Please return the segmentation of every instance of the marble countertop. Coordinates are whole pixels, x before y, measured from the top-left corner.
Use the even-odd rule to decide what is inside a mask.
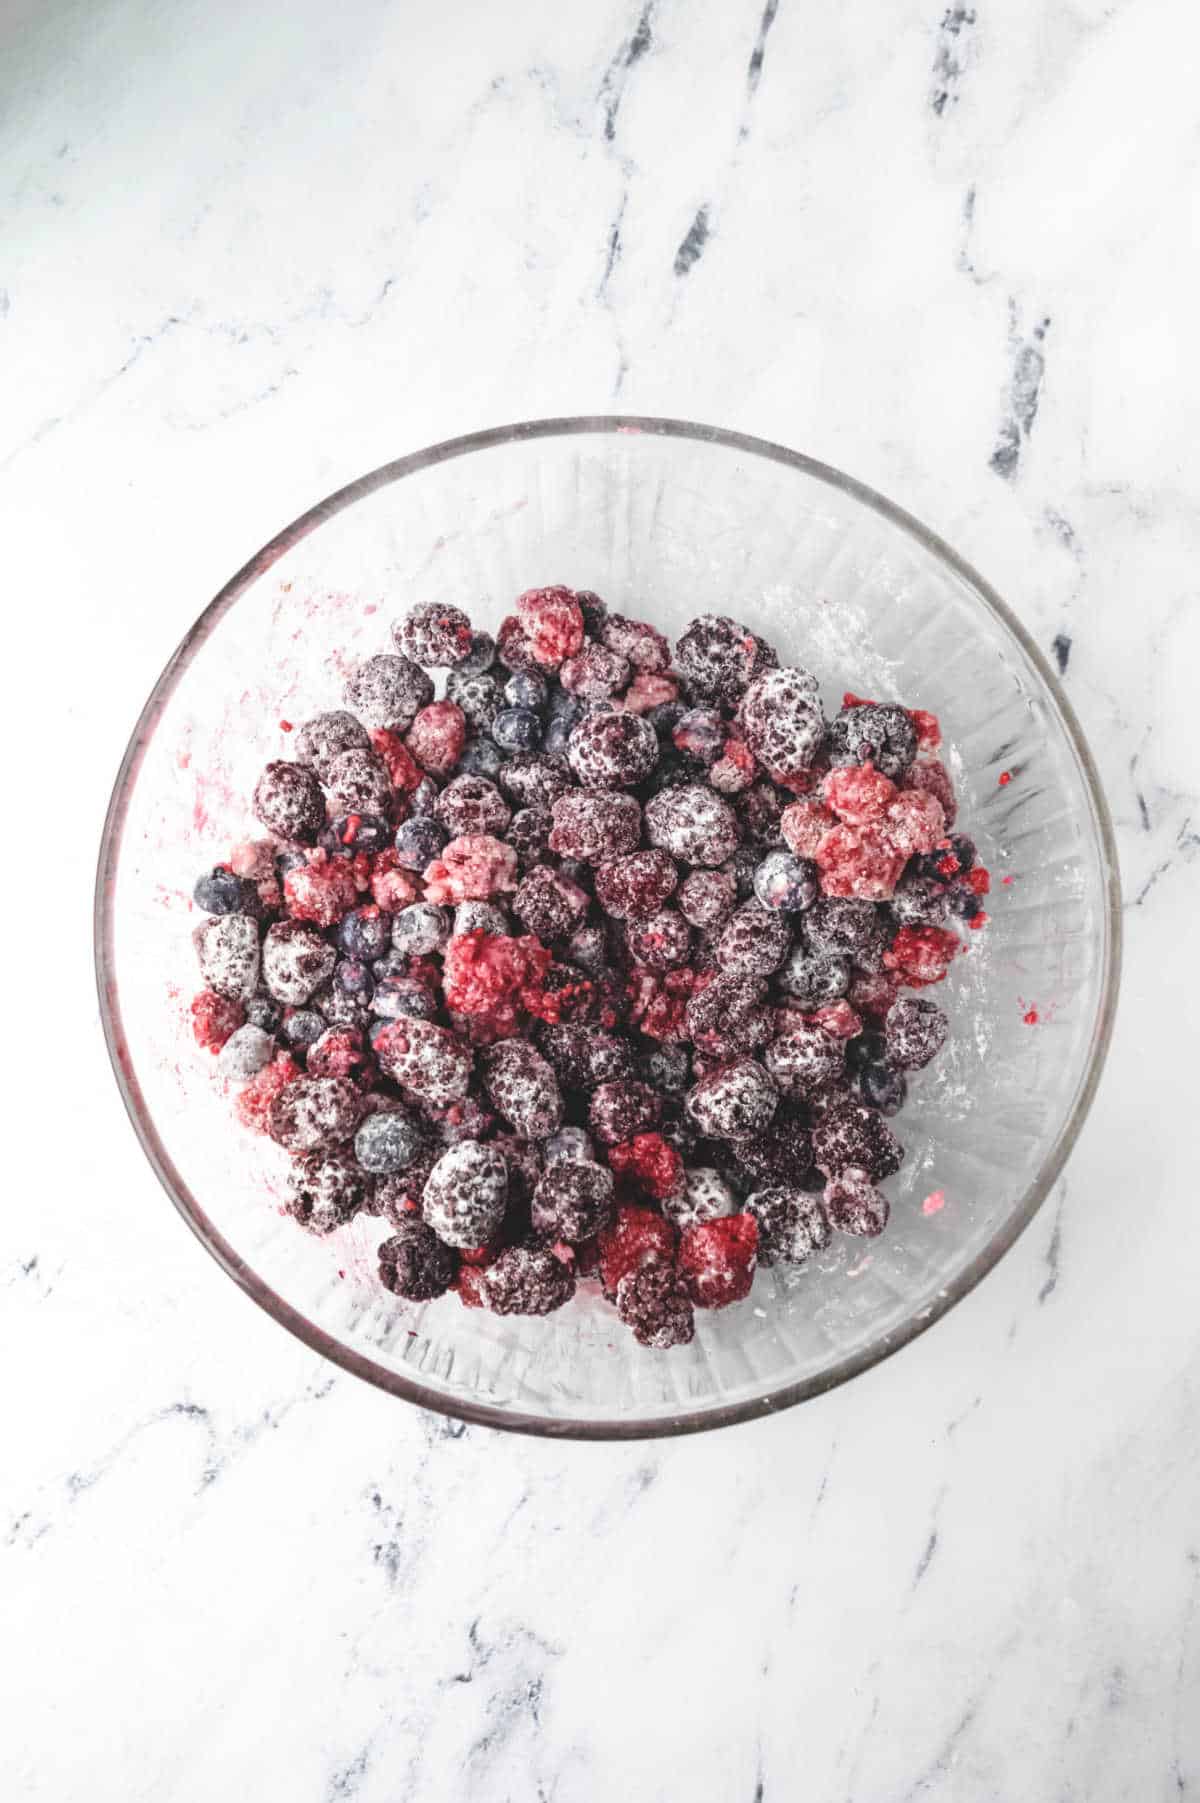
[[[1186,0],[846,0],[612,0],[241,6],[230,0],[15,0],[0,26],[0,486],[11,676],[5,706],[19,850],[9,884],[7,1183],[0,1213],[2,1794],[61,1803],[211,1803],[214,1798],[681,1803],[1109,1802],[1200,1798],[1200,1216],[1190,1144],[1200,799],[1200,484],[1192,400],[1200,380],[1198,23]],[[1057,663],[1099,759],[1118,828],[1128,915],[1124,999],[1106,1079],[1065,1177],[1032,1227],[977,1293],[913,1348],[841,1391],[774,1420],[684,1442],[589,1446],[535,1443],[425,1417],[324,1364],[262,1316],[199,1249],[163,1197],[122,1115],[101,1046],[90,972],[89,893],[99,822],[130,721],[181,632],[230,572],[286,519],[362,470],[429,441],[522,416],[616,410],[685,415],[777,438],[851,471],[931,523],[999,587]]]

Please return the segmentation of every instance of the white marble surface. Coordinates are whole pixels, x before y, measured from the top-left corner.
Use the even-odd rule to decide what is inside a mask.
[[[3,722],[15,783],[6,902],[7,1176],[0,1226],[2,1372],[0,1795],[74,1803],[211,1803],[212,1798],[537,1800],[1146,1803],[1200,1796],[1200,1226],[1192,1145],[1200,796],[1200,493],[1193,398],[1200,384],[1197,15],[1185,0],[1013,0],[943,13],[942,0],[616,0],[240,5],[231,0],[13,0],[0,16],[0,481],[10,673]],[[1006,593],[1046,649],[1059,636],[1067,686],[1097,751],[1118,825],[1128,901],[1126,983],[1115,1048],[1094,1113],[1055,1197],[983,1289],[919,1344],[848,1389],[776,1420],[682,1443],[578,1448],[518,1440],[421,1416],[324,1365],[263,1317],[198,1249],[159,1191],[122,1116],[101,1048],[90,978],[89,889],[98,823],[129,723],[171,647],[220,582],[286,518],[367,467],[427,441],[525,415],[624,408],[704,418],[781,439],[855,472],[934,524]]]

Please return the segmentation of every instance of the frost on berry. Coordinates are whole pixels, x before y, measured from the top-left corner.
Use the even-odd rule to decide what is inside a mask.
[[[579,651],[584,640],[584,619],[578,600],[573,591],[561,586],[526,591],[518,599],[516,605],[517,616],[535,662],[545,668],[556,668]]]
[[[638,715],[623,712],[589,714],[572,729],[568,743],[568,760],[578,781],[587,789],[610,790],[634,786],[648,776],[658,761],[659,743],[653,727]]]
[[[529,1139],[542,1139],[558,1131],[563,1119],[563,1101],[557,1078],[551,1066],[526,1040],[509,1039],[499,1043],[483,1055],[483,1082],[488,1099],[514,1131]]]
[[[745,1202],[745,1211],[756,1219],[759,1231],[758,1250],[762,1262],[769,1265],[775,1262],[798,1265],[829,1244],[831,1237],[830,1224],[820,1199],[799,1189],[782,1186],[768,1186],[750,1193]]]
[[[763,1062],[779,1089],[785,1094],[807,1100],[836,1085],[845,1075],[845,1057],[843,1043],[817,1026],[799,1022],[776,1038],[766,1049]]]
[[[613,1212],[614,1183],[611,1173],[601,1165],[576,1158],[560,1158],[547,1166],[533,1193],[531,1215],[533,1230],[547,1240],[562,1241],[573,1245],[591,1237],[606,1225]]]
[[[884,957],[886,969],[894,972],[910,987],[928,986],[943,980],[952,960],[962,949],[961,943],[954,933],[935,927],[905,927],[900,929]]]
[[[549,848],[560,855],[591,863],[601,863],[636,851],[641,833],[641,805],[635,797],[625,793],[605,791],[576,791],[556,799],[552,809],[553,827],[549,840]]]
[[[777,779],[785,779],[807,772],[821,747],[825,731],[817,685],[810,673],[797,667],[766,671],[751,684],[742,699],[738,715],[743,738],[756,759]]]
[[[494,1146],[469,1139],[454,1145],[436,1161],[425,1184],[422,1199],[423,1218],[444,1243],[460,1248],[479,1247],[493,1238],[503,1222],[508,1190],[508,1171],[504,1157]]]
[[[874,1237],[882,1233],[889,1216],[889,1205],[886,1197],[873,1186],[869,1171],[851,1166],[830,1177],[825,1187],[823,1200],[829,1220],[838,1231],[865,1237]]]
[[[720,865],[734,852],[741,836],[737,817],[732,806],[703,784],[689,784],[663,790],[646,804],[644,814],[646,833],[651,845],[683,863],[708,867]]]
[[[451,841],[425,869],[425,898],[432,903],[460,903],[466,900],[481,900],[516,889],[517,857],[514,849],[490,834],[464,836]]]
[[[449,1105],[467,1095],[474,1064],[472,1049],[447,1029],[415,1017],[392,1021],[373,1037],[373,1049],[381,1070],[404,1091],[417,1100],[436,1107]]]
[[[439,701],[422,708],[415,717],[405,738],[405,745],[415,761],[423,770],[435,776],[446,776],[453,770],[461,755],[466,738],[466,722],[462,710],[453,701]]]
[[[758,1225],[753,1215],[741,1213],[689,1226],[681,1233],[677,1263],[683,1285],[696,1307],[713,1309],[724,1307],[743,1299],[750,1293],[757,1264]]]
[[[769,1123],[778,1101],[777,1086],[763,1066],[748,1058],[741,1058],[722,1065],[695,1085],[686,1098],[686,1112],[703,1135],[716,1139],[737,1139],[762,1130]]]

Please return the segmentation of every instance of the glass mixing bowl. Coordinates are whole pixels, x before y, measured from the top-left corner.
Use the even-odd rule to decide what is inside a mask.
[[[970,1292],[1031,1220],[1065,1161],[1092,1099],[1111,1031],[1119,962],[1118,881],[1110,819],[1081,729],[1043,659],[999,596],[936,536],[883,498],[830,468],[770,443],[682,421],[600,417],[532,422],[464,437],[397,460],[329,497],[275,537],[213,600],[165,668],[131,736],[104,829],[97,888],[97,954],[102,1015],[119,1086],[142,1146],[183,1218],[232,1277],[275,1319],[325,1356],[398,1396],[454,1416],[524,1431],[595,1438],[671,1434],[725,1424],[783,1408],[843,1382],[904,1345]],[[389,621],[413,599],[444,599],[493,630],[520,590],[552,582],[598,590],[615,609],[648,618],[673,637],[701,611],[729,612],[818,676],[831,711],[844,690],[930,709],[940,716],[960,797],[960,820],[993,873],[990,919],[937,994],[952,1016],[953,1037],[939,1061],[915,1080],[897,1126],[909,1156],[889,1188],[892,1220],[879,1241],[843,1237],[803,1268],[760,1270],[750,1299],[723,1312],[699,1312],[694,1343],[665,1353],[642,1350],[599,1297],[584,1295],[549,1319],[503,1318],[462,1307],[453,1294],[427,1306],[401,1302],[379,1287],[373,1253],[387,1226],[364,1216],[327,1241],[309,1237],[279,1211],[284,1154],[236,1127],[209,1056],[191,1042],[186,1005],[199,985],[190,938],[193,880],[251,826],[246,803],[262,764],[288,752],[280,725],[339,704],[344,673],[361,657],[389,647]]]

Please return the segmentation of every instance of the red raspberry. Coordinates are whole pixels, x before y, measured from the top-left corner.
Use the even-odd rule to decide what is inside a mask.
[[[875,901],[890,899],[907,859],[875,825],[857,828],[840,825],[823,835],[814,857],[820,872],[821,887],[825,895]]]
[[[722,1217],[686,1228],[681,1235],[678,1264],[684,1287],[696,1307],[721,1308],[744,1298],[750,1293],[757,1262],[758,1226],[754,1216],[742,1213]]]
[[[236,1098],[235,1111],[240,1122],[252,1131],[265,1134],[267,1130],[267,1115],[273,1101],[287,1086],[303,1074],[289,1054],[280,1054],[251,1080]]]
[[[616,1175],[630,1182],[652,1199],[661,1201],[680,1192],[683,1184],[684,1167],[680,1154],[657,1133],[648,1132],[636,1135],[631,1142],[610,1147],[608,1155],[610,1167]]]
[[[708,780],[712,787],[722,794],[735,794],[743,792],[753,784],[758,774],[758,766],[750,749],[742,740],[730,737],[725,742],[720,755],[708,770]]]
[[[191,1003],[193,1032],[197,1045],[216,1054],[235,1031],[243,1025],[245,1020],[245,1009],[240,1001],[224,997],[209,989],[198,993]]]
[[[423,778],[423,772],[399,735],[388,729],[379,729],[371,732],[370,737],[373,750],[385,769],[391,785],[401,793],[410,794],[415,790]]]
[[[361,1032],[354,1028],[331,1028],[324,1033],[309,1050],[306,1060],[306,1072],[311,1077],[357,1077],[369,1062]]]
[[[466,738],[465,716],[456,703],[443,700],[429,704],[418,712],[406,736],[405,743],[413,757],[423,770],[436,776],[447,776],[458,763]]]
[[[979,896],[985,895],[990,892],[991,882],[989,870],[982,866],[977,866],[969,872],[965,878],[965,885]]]
[[[633,681],[620,700],[620,705],[625,711],[643,715],[653,708],[676,700],[678,696],[678,682],[674,677],[646,670],[639,670]]]
[[[340,857],[330,858],[323,852],[312,853],[310,861],[289,870],[284,879],[284,893],[288,911],[293,919],[312,923],[321,927],[332,927],[358,904],[358,890],[351,860]]]
[[[942,805],[947,830],[954,825],[957,812],[957,803],[951,778],[943,763],[935,758],[920,757],[903,777],[903,789],[924,791],[933,795]]]
[[[934,752],[939,748],[942,742],[940,723],[936,715],[924,709],[907,710],[917,733],[918,753],[925,751]]]
[[[562,586],[525,591],[516,602],[517,617],[536,663],[545,668],[556,668],[567,658],[579,652],[584,639],[584,621],[582,611],[573,591]]]
[[[478,1309],[485,1307],[484,1290],[485,1271],[466,1262],[467,1254],[460,1253],[461,1262],[454,1286],[464,1307]]]
[[[401,868],[396,852],[390,847],[375,855],[371,865],[370,888],[373,900],[378,907],[393,913],[418,898],[420,891],[417,881],[411,873]]]
[[[916,789],[902,791],[888,808],[885,830],[894,846],[907,857],[932,851],[945,832],[945,813],[939,800],[929,791]]]
[[[631,972],[629,980],[630,1019],[646,1037],[663,1042],[687,1039],[687,1005],[692,994],[708,980],[685,967],[658,974],[639,965]]]
[[[824,780],[823,793],[828,805],[844,823],[859,826],[881,821],[897,794],[896,786],[890,779],[875,770],[871,762],[860,765],[851,765],[831,770]]]
[[[929,986],[944,979],[951,962],[963,947],[954,933],[935,927],[909,927],[899,929],[890,950],[884,954],[884,962],[888,969],[898,973],[909,987]]]
[[[843,694],[842,703],[843,709],[866,706],[876,706],[875,702],[857,695],[852,692],[848,691]]]
[[[468,835],[451,841],[425,871],[425,899],[435,903],[485,900],[498,892],[516,890],[517,855],[514,849],[490,835]]]
[[[785,808],[779,823],[783,837],[790,850],[797,856],[812,859],[823,836],[838,824],[835,815],[815,800],[798,800]]]
[[[643,1207],[623,1207],[618,1209],[614,1221],[597,1235],[600,1276],[605,1293],[612,1298],[621,1279],[630,1273],[655,1263],[671,1264],[675,1250],[674,1228],[660,1215]]]
[[[519,1003],[526,986],[537,993],[551,961],[551,953],[534,937],[512,938],[476,930],[452,937],[445,948],[443,982],[446,1007],[468,1016],[489,1015],[506,1004],[513,1006]]]
[[[851,1039],[861,1033],[863,1026],[862,1019],[848,1001],[843,998],[814,1011],[804,1017],[833,1037],[840,1039]]]

